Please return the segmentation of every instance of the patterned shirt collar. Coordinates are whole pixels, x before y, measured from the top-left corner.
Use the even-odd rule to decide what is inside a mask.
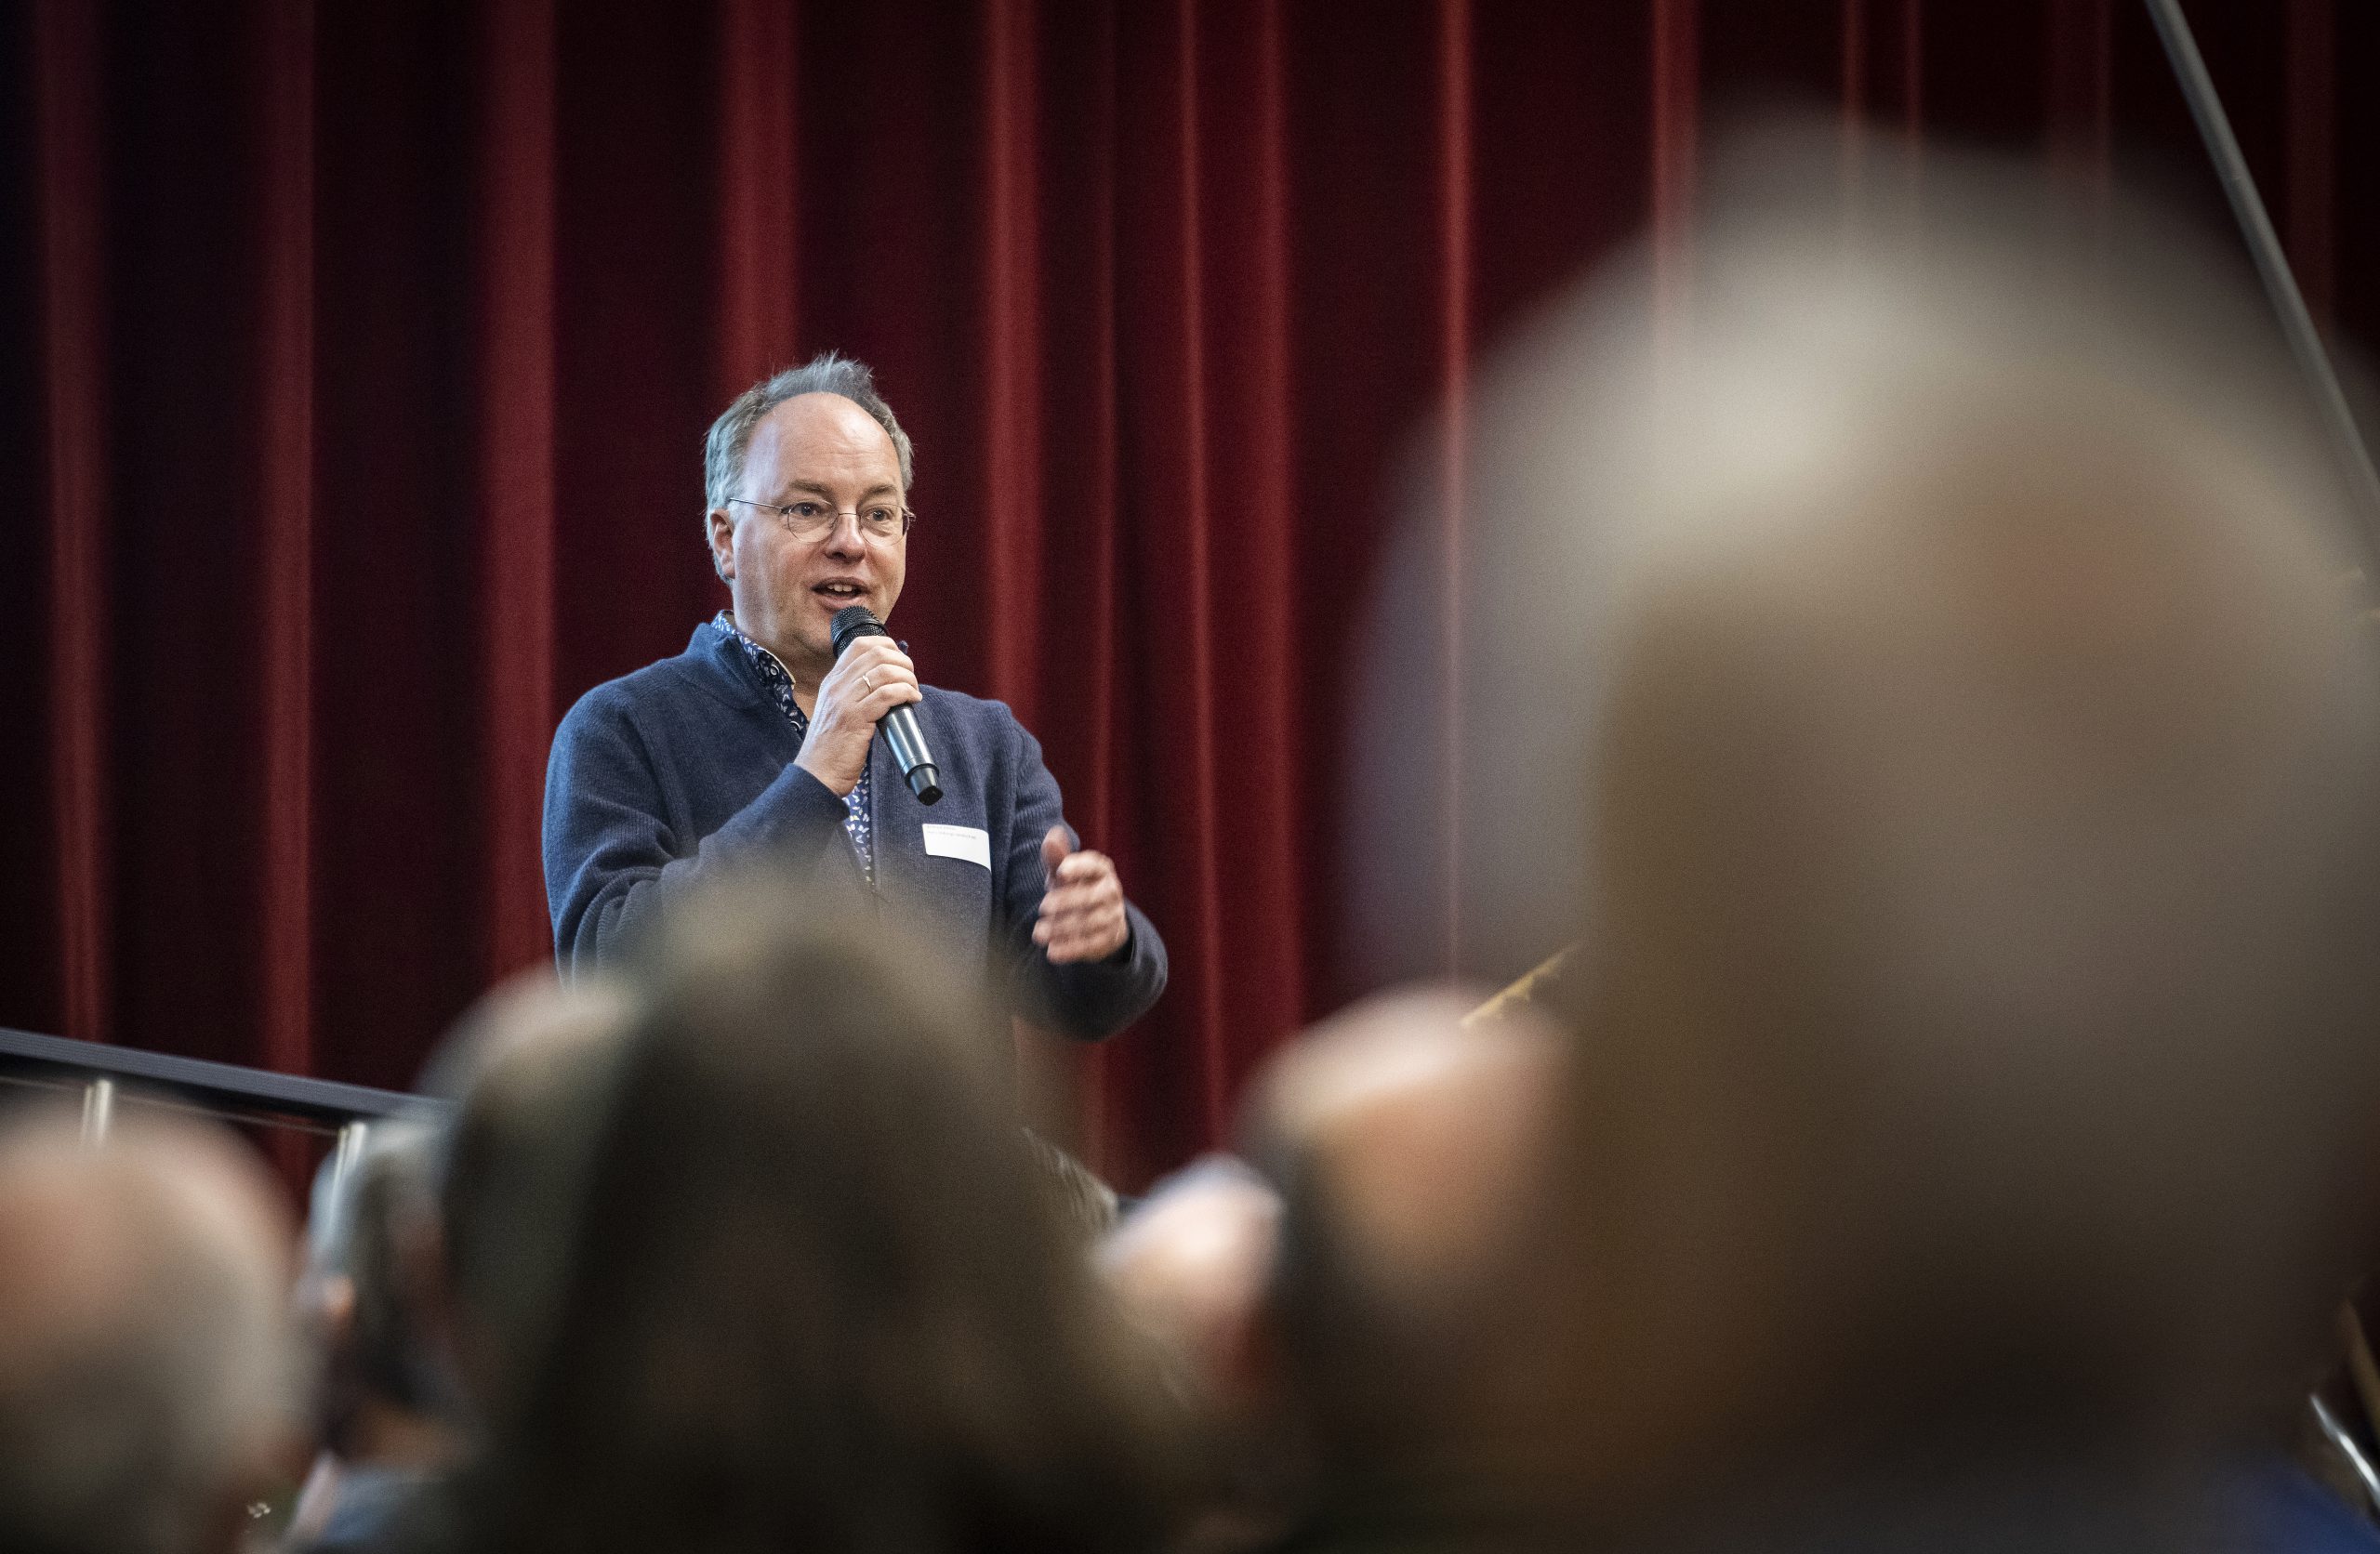
[[[761,678],[774,703],[798,728],[806,728],[807,719],[799,707],[793,678],[774,653],[741,631],[729,612],[721,609],[709,624],[736,646]]]

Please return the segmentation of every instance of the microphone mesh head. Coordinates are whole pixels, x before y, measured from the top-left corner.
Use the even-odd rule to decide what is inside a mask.
[[[854,604],[839,611],[832,619],[830,629],[830,641],[835,654],[839,657],[852,640],[861,636],[884,634],[883,626],[868,607],[863,604]]]

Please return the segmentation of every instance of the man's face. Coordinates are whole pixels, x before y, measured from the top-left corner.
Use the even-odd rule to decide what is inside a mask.
[[[837,512],[830,528],[811,538],[797,537],[773,511],[739,503],[709,512],[710,541],[718,571],[730,586],[739,628],[772,651],[811,686],[833,661],[830,622],[841,609],[864,603],[880,619],[889,618],[906,576],[906,534],[881,538],[867,534],[854,516],[871,506],[902,506],[904,497],[897,454],[888,433],[853,402],[835,394],[811,392],[778,403],[757,423],[747,449],[738,496],[774,507],[812,501]]]

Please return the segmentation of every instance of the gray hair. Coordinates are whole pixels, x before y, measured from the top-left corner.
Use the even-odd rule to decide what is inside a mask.
[[[852,401],[885,429],[896,452],[904,494],[913,484],[912,442],[875,388],[871,368],[855,360],[827,349],[800,366],[783,370],[745,390],[710,427],[705,441],[706,510],[725,507],[741,482],[747,449],[755,427],[770,410],[794,397],[813,392],[832,393]]]

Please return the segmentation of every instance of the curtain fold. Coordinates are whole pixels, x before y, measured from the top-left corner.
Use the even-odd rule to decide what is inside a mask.
[[[485,973],[494,978],[535,962],[550,949],[537,847],[548,743],[559,716],[555,648],[554,87],[553,0],[490,7],[486,58],[502,65],[487,72],[481,120],[480,302],[475,330],[483,368],[480,381],[480,639],[484,645]]]
[[[47,481],[48,590],[46,794],[53,865],[41,894],[53,903],[55,977],[49,1003],[58,1030],[84,1039],[106,1040],[112,1033],[111,902],[114,873],[108,820],[111,802],[104,712],[109,700],[107,599],[103,585],[109,507],[105,441],[106,271],[99,191],[106,186],[99,29],[93,10],[67,0],[43,0],[33,14],[27,65],[32,75],[33,129],[36,329],[43,366],[39,386]],[[18,813],[33,774],[20,770]]]
[[[256,376],[260,388],[261,626],[262,902],[259,916],[261,1038],[265,1067],[301,1074],[313,1069],[313,739],[315,452],[314,55],[311,6],[305,0],[274,0],[260,9],[258,52],[262,60],[261,197],[262,300]]]
[[[1024,1036],[1043,1116],[1129,1184],[1223,1137],[1246,1075],[1275,1042],[1388,968],[1498,970],[1527,951],[1465,930],[1465,729],[1429,706],[1492,619],[1393,621],[1421,665],[1382,770],[1354,772],[1344,722],[1384,535],[1424,468],[1458,489],[1467,372],[1551,288],[1646,232],[1678,327],[1688,327],[1691,213],[1706,154],[1737,105],[1783,96],[1842,120],[1849,209],[1860,178],[1914,166],[1920,129],[2010,148],[2104,182],[2138,165],[2225,218],[2144,19],[2114,0],[1955,7],[1913,0],[1636,0],[1591,7],[1504,0],[982,0],[836,7],[750,0],[681,7],[412,0],[365,7],[245,0],[236,27],[196,0],[38,1],[10,22],[0,309],[30,351],[1,370],[0,481],[0,1022],[400,1086],[472,995],[549,951],[537,841],[546,748],[560,713],[588,687],[674,651],[724,599],[702,545],[701,434],[730,396],[764,373],[832,346],[868,361],[917,441],[919,523],[896,626],[932,682],[1008,701],[1040,739],[1087,843],[1111,852],[1173,948],[1174,989],[1137,1031],[1088,1051]],[[2216,74],[2313,296],[2350,332],[2376,322],[2373,98],[2380,21],[2330,0],[2193,5]],[[1344,818],[1352,784],[1415,786],[1418,872],[1372,885]],[[1429,564],[1460,580],[1466,514],[1443,502]]]

